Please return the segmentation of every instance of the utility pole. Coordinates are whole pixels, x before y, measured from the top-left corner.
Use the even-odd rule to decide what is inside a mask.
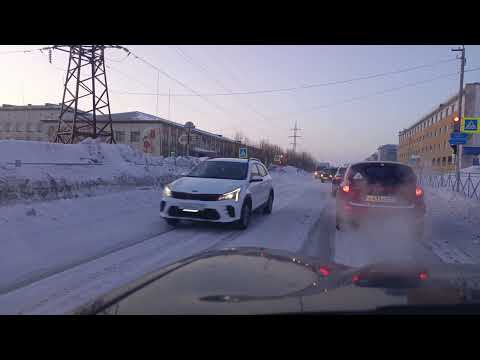
[[[159,114],[158,112],[159,102],[159,81],[160,73],[161,72],[157,71],[157,75],[156,90],[156,115],[158,118]]]
[[[454,126],[454,132],[460,132],[460,126],[462,119],[462,111],[463,89],[464,76],[465,54],[465,49],[462,44],[462,48],[452,49],[450,50],[456,52],[461,52],[459,59],[461,60],[460,83],[458,101],[458,116],[460,121],[456,122]],[[456,192],[460,192],[460,176],[462,153],[462,144],[457,145],[456,170]]]
[[[169,89],[168,104],[168,120],[172,121],[171,120],[171,117],[170,119],[171,115],[170,110],[171,98],[170,87]]]
[[[293,135],[291,136],[289,136],[289,138],[293,138],[293,143],[290,144],[293,145],[293,151],[294,155],[296,152],[297,142],[297,138],[302,137],[298,135],[297,136],[297,132],[301,130],[301,129],[297,127],[297,121],[295,121],[295,127],[292,129],[291,130],[293,131]]]

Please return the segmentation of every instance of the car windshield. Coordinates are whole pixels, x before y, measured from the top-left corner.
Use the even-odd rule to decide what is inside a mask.
[[[197,166],[187,175],[188,177],[211,178],[223,179],[240,180],[246,179],[247,175],[248,167],[248,163],[244,162],[213,161],[206,161],[201,163]]]
[[[458,45],[433,41],[434,45],[381,45],[387,41],[359,41],[368,45],[333,44],[323,45],[294,44],[275,45],[253,30],[248,17],[243,28],[204,21],[222,35],[231,31],[251,38],[235,46],[226,34],[221,44],[200,45],[187,40],[175,45],[169,35],[196,36],[205,26],[186,31],[166,31],[162,21],[172,17],[184,28],[184,16],[160,16],[151,39],[160,39],[165,45],[119,38],[106,45],[75,45],[79,41],[65,39],[64,45],[0,45],[1,74],[0,133],[0,314],[69,314],[87,304],[111,304],[112,297],[135,292],[144,280],[152,291],[143,289],[139,313],[217,314],[367,310],[382,306],[480,302],[480,44]],[[448,9],[431,30],[462,28],[473,34],[473,20],[446,23]],[[151,24],[139,15],[124,19],[105,15],[96,27],[105,28],[104,19],[115,18],[130,33],[132,19]],[[443,297],[443,290],[453,285],[462,288]],[[340,33],[346,21],[335,13]],[[289,35],[297,27],[283,21]],[[383,24],[371,23],[383,36]],[[439,295],[424,299],[425,291]],[[3,36],[16,33],[21,23]],[[301,18],[303,24],[319,25]]]

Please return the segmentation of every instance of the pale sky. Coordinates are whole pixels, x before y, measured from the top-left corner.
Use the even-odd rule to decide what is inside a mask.
[[[265,138],[284,147],[290,146],[289,136],[296,120],[301,129],[298,150],[311,152],[318,160],[339,163],[362,160],[376,150],[379,145],[398,142],[398,131],[410,125],[459,90],[457,75],[350,102],[347,100],[456,72],[459,68],[459,60],[397,74],[335,85],[305,88],[295,91],[262,94],[207,97],[207,101],[197,96],[172,96],[170,103],[170,119],[181,123],[192,121],[199,128],[232,137],[239,130],[254,141]],[[389,72],[455,58],[450,49],[458,46],[253,46],[152,46],[124,45],[200,94],[300,87],[311,84],[326,83]],[[0,46],[1,77],[0,98],[2,104],[37,104],[61,102],[67,55],[57,51],[53,53],[53,64],[49,64],[47,53],[5,53],[12,50],[35,49],[42,45]],[[118,92],[157,93],[157,71],[119,50],[109,48],[106,52],[108,71],[108,79],[112,112],[139,111],[168,118],[168,96],[159,96],[158,108],[156,95],[142,95],[122,94]],[[158,93],[187,94],[191,92],[160,73]],[[480,67],[480,46],[466,46],[467,70]],[[480,70],[465,73],[465,82],[480,82]],[[307,111],[316,106],[317,110]]]

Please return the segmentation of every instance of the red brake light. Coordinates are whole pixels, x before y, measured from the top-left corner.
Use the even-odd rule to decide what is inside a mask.
[[[329,275],[330,271],[325,267],[321,267],[320,266],[319,271],[324,277],[327,277]]]
[[[342,191],[346,193],[347,193],[351,190],[350,189],[349,185],[343,185],[342,187]]]
[[[352,281],[355,283],[359,281],[359,275],[356,274],[352,276]]]
[[[423,190],[419,187],[417,185],[415,192],[416,197],[421,197],[423,194]]]
[[[423,281],[427,280],[428,278],[428,273],[426,272],[421,272],[419,275],[419,279]]]

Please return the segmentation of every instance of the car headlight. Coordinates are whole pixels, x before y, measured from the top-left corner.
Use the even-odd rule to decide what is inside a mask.
[[[230,192],[225,193],[220,196],[219,196],[218,200],[233,200],[236,202],[240,201],[239,200],[239,196],[241,189],[242,188],[238,188]]]
[[[162,193],[164,197],[170,197],[172,196],[172,192],[168,185],[164,187],[163,192],[164,193]]]

